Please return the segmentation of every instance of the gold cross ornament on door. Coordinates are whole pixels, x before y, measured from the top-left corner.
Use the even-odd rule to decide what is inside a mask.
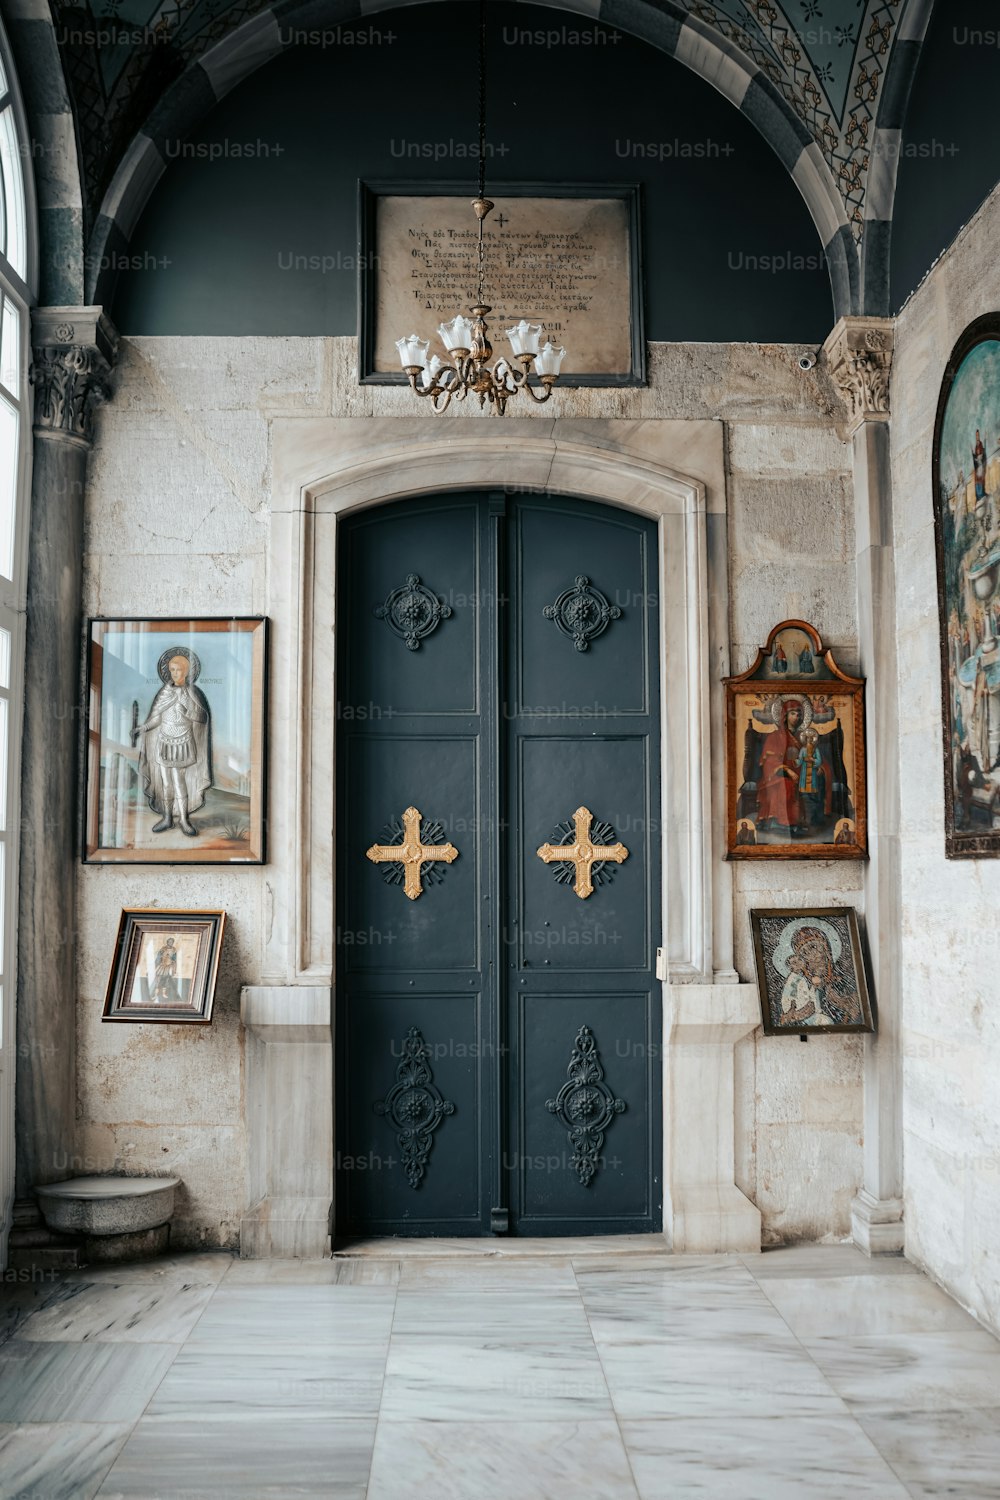
[[[538,848],[537,854],[546,864],[561,863],[572,863],[575,867],[574,893],[581,899],[587,899],[594,891],[593,868],[596,864],[609,863],[621,864],[630,856],[627,848],[620,842],[607,845],[591,843],[591,829],[593,814],[585,807],[579,807],[573,815],[575,830],[575,842],[556,845],[547,842]]]
[[[373,844],[366,852],[367,858],[375,864],[400,864],[403,870],[403,889],[409,900],[416,900],[423,893],[422,874],[424,865],[439,862],[450,864],[458,857],[459,851],[452,843],[424,844],[421,838],[422,813],[411,805],[402,814],[403,836],[401,843],[383,845]]]

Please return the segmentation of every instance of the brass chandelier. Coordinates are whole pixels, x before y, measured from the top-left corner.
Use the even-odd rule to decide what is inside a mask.
[[[485,266],[484,221],[496,205],[485,196],[486,97],[486,2],[480,0],[479,53],[479,159],[478,194],[471,204],[478,222],[478,258],[476,303],[469,309],[471,318],[460,314],[439,325],[437,332],[452,362],[443,361],[435,352],[428,361],[429,342],[413,332],[395,342],[412,391],[420,398],[430,398],[434,411],[444,412],[452,400],[463,402],[471,391],[479,397],[480,407],[503,415],[509,398],[524,390],[537,405],[548,401],[558,377],[566,350],[547,341],[540,347],[544,328],[523,318],[506,332],[514,360],[502,357],[491,367],[493,352],[485,316],[493,310],[485,301]],[[529,380],[533,374],[540,382],[544,393],[539,394]]]

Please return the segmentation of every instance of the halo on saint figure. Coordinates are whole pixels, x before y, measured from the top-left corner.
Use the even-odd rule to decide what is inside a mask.
[[[800,733],[812,724],[814,713],[812,702],[808,696],[796,694],[774,695],[768,707],[768,712],[775,725],[780,727],[782,715],[782,706],[787,702],[793,704],[799,709],[802,720],[800,727]]]
[[[188,683],[192,684],[196,682],[201,670],[201,664],[200,659],[194,651],[186,647],[179,646],[170,648],[162,653],[157,664],[158,675],[164,684],[169,685],[171,681],[169,670],[169,662],[176,657],[181,657],[187,660],[189,664]]]
[[[793,919],[786,924],[771,956],[773,966],[782,978],[788,978],[790,961],[793,955],[792,940],[802,927],[811,927],[820,930],[827,938],[830,944],[833,964],[839,960],[842,950],[842,940],[834,927],[828,922],[820,918],[810,916]]]

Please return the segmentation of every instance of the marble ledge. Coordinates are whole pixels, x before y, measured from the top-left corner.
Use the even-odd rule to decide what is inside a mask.
[[[670,1042],[691,1045],[725,1043],[734,1043],[760,1025],[760,1011],[756,985],[741,983],[710,984],[671,984],[666,988],[664,996],[664,1020]]]
[[[298,1043],[314,1042],[332,1043],[332,989],[327,986],[289,986],[244,986],[241,992],[240,1012],[243,1025],[267,1043],[283,1042]]]

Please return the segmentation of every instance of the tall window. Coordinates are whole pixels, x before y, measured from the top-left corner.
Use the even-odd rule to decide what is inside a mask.
[[[28,367],[32,232],[29,161],[23,115],[16,92],[7,39],[0,27],[0,1255],[6,1264],[6,1241],[14,1188],[13,1118],[14,1104],[16,931],[19,774],[26,592],[26,541],[31,452],[31,413],[27,375]]]

